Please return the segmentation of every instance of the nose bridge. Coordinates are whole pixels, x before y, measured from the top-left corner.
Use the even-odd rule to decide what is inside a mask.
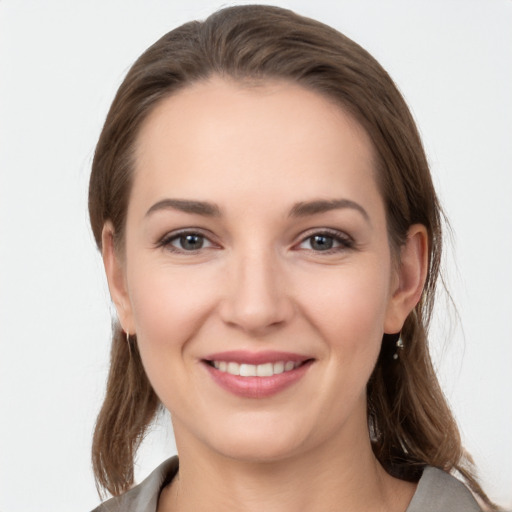
[[[235,324],[246,331],[261,332],[284,322],[290,317],[293,309],[290,299],[286,294],[285,277],[279,255],[270,247],[252,243],[233,252],[232,269],[229,276],[228,295],[225,300],[224,315],[224,320],[231,324]]]

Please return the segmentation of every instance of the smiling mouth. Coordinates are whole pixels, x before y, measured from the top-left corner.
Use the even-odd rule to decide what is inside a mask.
[[[239,397],[255,399],[270,398],[302,380],[316,360],[315,358],[290,352],[274,351],[265,351],[255,352],[244,350],[234,350],[210,354],[201,361],[215,383],[225,390]]]
[[[285,361],[287,360],[257,364],[238,363],[231,361],[214,360],[206,361],[206,363],[223,373],[243,377],[270,377],[291,371],[313,360],[309,359],[301,362],[295,361]]]

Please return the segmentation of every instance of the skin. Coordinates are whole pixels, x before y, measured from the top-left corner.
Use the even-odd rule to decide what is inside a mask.
[[[340,108],[318,94],[284,81],[249,86],[215,77],[193,85],[163,101],[148,117],[138,139],[134,182],[129,204],[123,253],[114,251],[112,224],[106,223],[103,233],[103,255],[111,294],[124,330],[136,335],[144,367],[157,394],[171,414],[180,460],[179,476],[162,492],[158,512],[190,510],[223,510],[257,511],[405,510],[416,487],[387,475],[373,455],[368,434],[365,389],[379,353],[383,333],[399,332],[405,319],[420,298],[426,274],[427,235],[424,226],[412,225],[400,255],[392,255],[388,238],[384,205],[374,177],[373,148],[364,130]],[[241,349],[251,351],[275,350],[298,353],[314,359],[304,376],[290,387],[268,398],[238,397],[216,385],[202,362],[209,353]],[[190,213],[160,201],[167,200],[207,201],[219,208],[215,215]],[[327,211],[297,213],[297,204],[344,199],[351,202]],[[183,249],[177,232],[183,230],[203,236],[203,247],[193,250]],[[326,251],[318,249],[316,234],[333,247]]]

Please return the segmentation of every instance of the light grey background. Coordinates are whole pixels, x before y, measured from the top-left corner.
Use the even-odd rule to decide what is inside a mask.
[[[223,4],[217,0],[100,0],[76,1],[0,0],[0,512],[89,510],[98,502],[89,461],[90,440],[96,413],[101,401],[108,364],[111,309],[100,262],[89,230],[86,205],[87,183],[94,146],[113,94],[132,61],[152,42],[172,28],[188,20],[204,17]],[[436,183],[456,236],[447,251],[447,278],[460,315],[460,324],[449,322],[445,302],[440,301],[433,333],[433,349],[443,385],[459,421],[467,448],[473,453],[489,495],[512,508],[512,2],[508,0],[374,0],[294,0],[274,2],[333,25],[367,48],[389,71],[410,104],[424,138]],[[144,444],[137,466],[138,480],[175,450],[165,417]]]

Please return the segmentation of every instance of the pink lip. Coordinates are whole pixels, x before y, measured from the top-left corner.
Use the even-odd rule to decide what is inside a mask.
[[[259,352],[255,353],[243,351],[230,351],[210,355],[204,360],[204,366],[216,383],[224,389],[235,395],[246,398],[268,398],[291,386],[302,378],[313,363],[313,359],[296,354],[284,352]],[[290,361],[302,363],[298,368],[268,377],[242,377],[219,371],[207,362],[214,361],[228,361],[255,365],[269,362]]]

